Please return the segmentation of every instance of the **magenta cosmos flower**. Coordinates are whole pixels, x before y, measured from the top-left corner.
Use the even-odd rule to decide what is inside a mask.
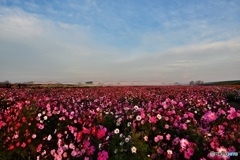
[[[103,150],[104,151],[102,151],[98,153],[98,157],[97,160],[107,160],[108,158],[108,152],[107,152]]]
[[[97,135],[98,139],[100,139],[104,137],[106,133],[107,129],[104,127],[105,128],[100,128],[102,129],[98,130]]]
[[[209,111],[203,115],[202,119],[203,119],[208,122],[210,122],[215,121],[218,117],[216,113],[211,111]]]

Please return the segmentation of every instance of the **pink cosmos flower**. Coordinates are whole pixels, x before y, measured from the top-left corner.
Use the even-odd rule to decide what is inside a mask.
[[[69,148],[74,150],[76,148],[74,144],[72,143],[70,143],[69,146]]]
[[[67,152],[64,152],[63,155],[64,158],[67,158]]]
[[[158,149],[157,147],[157,152],[158,154],[162,154],[163,152],[163,150],[160,146]]]
[[[178,102],[180,103],[178,104],[181,108],[182,107],[184,106],[182,102]]]
[[[211,111],[209,111],[203,115],[202,118],[204,120],[207,122],[211,122],[216,120],[218,117],[216,113]]]
[[[9,150],[13,150],[15,148],[14,145],[10,145],[8,149]]]
[[[188,147],[189,141],[187,139],[183,138],[180,140],[180,144],[181,148],[186,149],[187,145]]]
[[[164,109],[167,109],[168,107],[168,105],[166,101],[162,102],[162,105]]]
[[[77,153],[74,149],[71,153],[72,158],[73,157],[77,156]]]
[[[194,153],[194,149],[190,147],[187,149],[187,151],[189,156],[192,156]]]
[[[219,152],[225,152],[226,154],[227,150],[225,147],[221,146],[222,147],[217,148],[217,152],[221,153]],[[218,158],[220,158],[224,160],[226,160],[230,159],[230,157],[225,155],[221,156],[218,156]]]
[[[166,140],[170,140],[171,139],[171,135],[169,134],[166,135]]]
[[[20,146],[20,142],[17,142],[15,146],[18,147]]]
[[[61,138],[62,136],[61,132],[60,134],[59,132],[57,135],[58,138]]]
[[[90,145],[90,142],[88,140],[84,140],[83,143],[83,149],[87,149]]]
[[[61,146],[59,149],[58,147],[57,153],[60,155],[64,154],[63,153],[63,148]]]
[[[89,156],[94,154],[95,148],[94,146],[90,146],[87,150],[87,153]]]
[[[36,124],[36,125],[39,129],[43,129],[44,127],[44,125],[39,123]]]
[[[24,141],[21,146],[23,148],[27,147],[26,146],[26,143]]]
[[[211,148],[215,150],[219,147],[219,143],[217,137],[214,137],[212,142],[210,142],[210,144]]]
[[[0,121],[0,129],[6,125],[7,124],[3,121]]]
[[[156,143],[160,141],[160,136],[158,134],[155,138],[154,136],[154,140]]]
[[[82,133],[86,134],[90,134],[90,130],[88,128],[84,127],[83,128],[83,129]]]
[[[189,129],[188,128],[186,123],[183,123],[182,125],[182,129],[185,130]]]
[[[193,119],[194,118],[194,114],[190,112],[188,112],[188,116]]]
[[[56,153],[55,149],[52,149],[50,152],[51,155],[54,156],[56,155]]]
[[[236,150],[234,146],[229,146],[228,149],[229,152],[235,152]]]
[[[186,151],[184,151],[184,158],[186,159],[190,159],[190,156],[188,152]]]
[[[104,150],[100,152],[98,152],[98,156],[97,160],[107,160],[108,158],[108,152],[107,152]]]
[[[42,144],[40,143],[37,148],[38,149],[36,149],[38,153],[41,152],[42,146]]]
[[[144,110],[141,110],[140,113],[141,118],[144,119],[145,118],[145,114]]]
[[[62,155],[56,154],[55,153],[54,160],[62,160]]]
[[[185,113],[183,116],[184,118],[188,118],[188,114]]]
[[[177,122],[174,122],[173,125],[174,127],[178,127],[179,126]]]
[[[97,135],[98,139],[100,139],[104,137],[106,133],[107,129],[104,127],[105,128],[100,128],[102,129],[98,130]]]
[[[35,139],[37,137],[36,134],[33,134],[32,137],[32,139]]]
[[[237,112],[236,112],[235,108],[231,107],[229,111],[226,111],[230,114],[227,116],[227,119],[231,120],[238,116]]]
[[[77,131],[77,128],[72,126],[68,126],[69,131],[73,134],[75,131],[76,129]]]
[[[156,116],[152,116],[149,120],[149,124],[150,123],[156,124],[157,120]]]

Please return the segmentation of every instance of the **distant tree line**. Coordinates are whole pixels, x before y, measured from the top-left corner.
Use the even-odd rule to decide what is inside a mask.
[[[190,86],[203,85],[205,83],[201,80],[197,80],[199,81],[190,81],[189,84]]]
[[[11,83],[7,80],[3,82],[0,82],[0,88],[24,88],[28,87],[28,84],[22,83],[17,83],[13,84]]]
[[[0,88],[11,88],[12,84],[8,81],[3,81],[5,82],[0,82]]]

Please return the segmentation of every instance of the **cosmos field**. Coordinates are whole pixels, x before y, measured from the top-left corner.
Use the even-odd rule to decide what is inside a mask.
[[[217,159],[236,159],[240,157],[218,156],[211,156],[210,151],[221,152],[240,152],[240,110],[235,106],[231,105],[230,100],[240,101],[240,90],[228,87],[204,86],[166,86],[158,87],[152,86],[146,87],[123,87],[100,87],[78,88],[51,88],[33,89],[29,88],[17,89],[0,89],[0,159],[6,160],[13,159],[53,159],[57,160],[66,159],[99,160],[105,160],[109,159],[113,160],[164,159],[192,159],[196,160]]]

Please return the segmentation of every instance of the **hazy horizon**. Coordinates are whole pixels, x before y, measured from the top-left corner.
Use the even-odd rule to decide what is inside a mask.
[[[32,1],[14,0],[0,0],[0,81],[20,82],[33,81],[46,82],[50,81],[65,82],[80,82],[93,81],[100,82],[109,81],[118,82],[122,81],[131,82],[135,81],[144,82],[172,82],[187,83],[191,81],[201,80],[205,82],[232,80],[240,80],[240,1],[236,0],[202,1],[160,1],[156,0],[128,1],[124,0],[118,1],[105,0],[107,1],[85,0],[78,1],[72,0]]]

